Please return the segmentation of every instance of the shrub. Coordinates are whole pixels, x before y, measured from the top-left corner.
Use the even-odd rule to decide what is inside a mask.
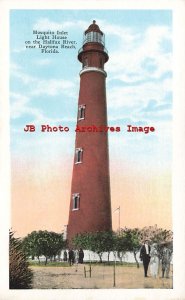
[[[28,267],[28,263],[26,257],[26,255],[22,252],[21,247],[21,243],[19,239],[15,238],[14,237],[14,233],[10,231],[9,236],[9,242],[10,240],[9,248],[9,288],[12,289],[27,289],[31,288],[32,280],[33,275],[31,270]]]

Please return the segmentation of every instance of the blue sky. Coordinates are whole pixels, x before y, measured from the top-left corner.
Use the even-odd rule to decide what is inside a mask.
[[[73,152],[74,133],[79,87],[79,73],[81,66],[77,59],[77,53],[82,44],[83,32],[95,18],[100,28],[105,32],[106,44],[110,58],[105,67],[108,74],[107,81],[107,100],[109,125],[120,126],[122,130],[120,134],[110,134],[110,152],[119,143],[122,152],[129,160],[130,152],[135,148],[137,158],[145,159],[153,148],[152,156],[161,156],[164,152],[165,162],[170,161],[171,156],[169,144],[171,143],[172,95],[172,45],[171,41],[172,35],[172,16],[170,11],[156,10],[75,10],[13,10],[10,15],[11,33],[10,39],[11,49],[11,78],[10,83],[11,99],[12,151],[18,154],[25,153],[25,148],[33,148],[32,154],[37,148],[38,143],[37,134],[42,145],[50,143],[53,136],[44,136],[38,132],[33,135],[26,135],[23,131],[25,124],[46,124],[57,125],[61,124],[70,127],[70,133],[62,137],[64,142],[68,141],[69,145],[68,151]],[[42,54],[39,49],[25,49],[25,40],[33,40],[34,36],[31,31],[35,30],[63,30],[68,31],[68,38],[77,42],[76,49],[65,49],[59,54]],[[152,126],[156,127],[156,132],[150,135],[126,133],[126,124]],[[52,151],[56,151],[57,138],[61,139],[61,134],[55,134],[55,141]],[[147,152],[143,151],[147,146]]]
[[[82,47],[83,33],[95,19],[100,28],[105,34],[106,47],[109,54],[109,60],[104,67],[107,73],[106,83],[108,118],[108,126],[120,126],[122,130],[118,133],[114,132],[109,133],[110,170],[113,209],[121,205],[127,209],[122,210],[122,217],[125,225],[139,226],[139,222],[143,219],[144,225],[158,223],[163,225],[165,221],[164,214],[168,213],[169,227],[171,206],[170,198],[171,184],[172,134],[172,12],[167,10],[12,10],[10,14],[10,60],[11,64],[10,91],[12,172],[14,180],[14,207],[25,205],[21,199],[21,193],[25,193],[23,187],[34,190],[33,196],[30,192],[30,201],[34,201],[33,214],[47,204],[50,213],[55,200],[56,210],[64,210],[63,222],[58,215],[58,224],[67,224],[68,204],[70,197],[70,180],[72,169],[74,151],[76,118],[79,89],[81,65],[77,58],[78,50]],[[57,54],[42,54],[39,49],[25,49],[25,41],[33,40],[33,30],[43,31],[50,30],[63,30],[68,32],[68,39],[76,41],[76,49],[66,49]],[[43,124],[68,126],[71,130],[66,133],[41,133],[39,126]],[[141,133],[127,133],[127,125],[155,127],[155,132],[147,134]],[[37,131],[33,133],[24,133],[25,124],[35,124]],[[57,175],[56,185],[51,185],[50,189],[42,199],[43,189],[48,189],[48,181],[53,179]],[[146,212],[144,208],[144,203],[148,203],[148,208],[152,213],[145,222]],[[130,216],[127,211],[130,201],[135,208]],[[140,210],[141,217],[136,218],[135,209]],[[55,212],[51,217],[51,227],[56,216]],[[60,187],[55,199],[51,197]],[[31,210],[24,218],[27,220]],[[114,227],[117,221],[113,219]],[[58,208],[59,202],[62,207]]]

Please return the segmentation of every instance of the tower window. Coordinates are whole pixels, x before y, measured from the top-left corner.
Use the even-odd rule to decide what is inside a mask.
[[[78,120],[82,120],[85,119],[85,105],[79,105],[78,112]]]
[[[80,208],[80,194],[78,193],[74,193],[76,194],[72,194],[73,205],[72,210],[79,210]]]
[[[75,153],[75,164],[82,163],[83,153],[83,149],[81,148],[76,148]]]

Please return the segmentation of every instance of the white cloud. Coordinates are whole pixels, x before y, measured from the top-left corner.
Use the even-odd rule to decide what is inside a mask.
[[[68,128],[68,123],[71,122],[69,123],[73,122],[75,125],[76,119],[77,118],[67,117],[69,118],[62,117],[58,118],[60,117],[51,117],[53,118],[44,115],[43,113],[42,116],[39,117],[39,116],[35,119],[33,121],[34,124],[38,125],[43,124],[44,121],[44,124],[47,124],[51,126],[56,126],[60,125],[64,127],[67,126]]]
[[[123,46],[127,49],[133,46],[133,43],[137,43],[137,42],[140,38],[140,34],[136,32],[134,32],[131,28],[127,27],[123,27],[118,25],[107,23],[106,21],[98,20],[97,21],[98,25],[100,25],[100,28],[103,28],[103,30],[106,34],[106,38],[107,37],[110,35],[117,37],[120,42],[125,45]]]
[[[33,77],[29,75],[22,71],[23,70],[16,65],[12,64],[11,74],[15,77],[21,80],[23,84],[28,85],[28,89],[30,85],[32,87],[30,93],[28,90],[27,92],[29,96],[35,96],[44,95],[55,96],[61,93],[65,93],[72,96],[77,88],[76,86],[76,82],[71,80],[59,79],[54,79],[56,78],[50,79],[42,79],[35,77]]]
[[[146,31],[139,33],[130,29],[124,29],[126,33],[118,26],[107,25],[106,32],[119,36],[120,43],[118,48],[110,53],[110,62],[107,64],[106,68],[108,72],[107,84],[108,105],[110,114],[116,117],[114,114],[115,110],[120,109],[119,114],[119,118],[130,118],[137,121],[141,117],[140,108],[144,107],[151,99],[155,99],[158,104],[162,104],[167,93],[172,91],[172,85],[171,78],[165,78],[165,75],[172,70],[172,54],[163,47],[163,43],[171,40],[171,34],[170,29],[166,26],[151,26],[146,29]],[[166,110],[156,113],[159,119],[163,116],[167,116],[171,109]],[[113,79],[119,81],[119,85],[111,84]],[[151,115],[145,113],[145,120],[150,119]],[[122,80],[125,85],[120,85]],[[159,122],[157,117],[155,122]],[[105,29],[106,24],[104,24]]]
[[[165,79],[165,80],[161,82],[157,82],[153,81],[140,84],[136,85],[126,86],[119,86],[107,89],[108,99],[108,104],[110,108],[117,108],[121,107],[128,106],[132,107],[140,105],[146,105],[148,100],[153,99],[160,103],[163,99],[165,96],[167,92],[171,91],[172,86],[171,84],[171,80],[169,79]]]
[[[152,26],[148,27],[146,31],[140,34],[130,30],[128,30],[126,35],[118,28],[115,34],[120,36],[120,44],[118,48],[110,53],[110,63],[107,64],[107,69],[112,79],[118,79],[127,82],[132,82],[144,80],[152,78],[159,78],[165,73],[171,71],[172,67],[172,58],[171,54],[164,50],[163,43],[171,40],[171,34],[170,29],[166,26]],[[151,69],[151,65],[143,65],[148,60],[152,61],[153,65],[153,69]]]
[[[17,78],[21,80],[25,85],[28,85],[34,82],[36,79],[27,74],[23,72],[21,67],[19,65],[15,64],[11,64],[11,69],[10,67],[11,74],[12,76]]]
[[[12,100],[11,107],[11,115],[13,119],[16,118],[17,118],[25,111],[25,107],[28,103],[29,102],[29,98],[20,94],[16,93],[10,93],[10,96]]]
[[[11,101],[11,115],[12,119],[14,119],[18,118],[24,114],[27,114],[32,115],[37,119],[42,119],[43,117],[43,115],[38,108],[33,108],[29,106],[30,104],[30,98],[24,95],[17,93],[10,93]]]
[[[54,30],[52,31],[58,30],[62,31],[63,30],[67,30],[70,28],[78,28],[76,27],[83,29],[87,27],[87,22],[81,21],[81,20],[60,22],[56,22],[52,21],[47,18],[41,18],[33,25],[33,29],[39,31],[50,30]]]
[[[35,86],[31,94],[34,95],[41,95],[43,94],[51,96],[55,96],[62,93],[67,93],[68,95],[71,94],[71,89],[75,88],[74,87],[74,83],[72,81],[56,79],[49,79],[45,80],[39,80],[35,81]]]
[[[20,53],[25,51],[26,49],[26,47],[23,47],[19,48],[13,48],[12,51],[14,53]]]
[[[51,64],[51,60],[47,58],[43,59],[40,59],[36,61],[36,64],[41,66],[50,65]]]
[[[56,117],[50,118],[52,117],[47,117],[42,110],[36,107],[37,106],[32,107],[31,98],[30,98],[25,95],[17,93],[10,93],[10,98],[11,104],[10,108],[11,116],[12,119],[16,119],[21,117],[26,114],[32,116],[33,118],[34,119],[30,120],[31,123],[40,125],[44,122],[46,124],[52,124],[50,125],[54,126],[57,124],[61,124],[62,121],[62,125],[67,126],[69,126],[64,123],[72,122],[76,123],[76,117]]]
[[[10,65],[10,69],[13,74],[14,74],[14,72],[22,70],[21,66],[15,63],[11,62]]]

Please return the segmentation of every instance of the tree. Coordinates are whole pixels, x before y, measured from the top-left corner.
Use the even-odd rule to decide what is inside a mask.
[[[114,243],[113,233],[110,231],[100,231],[98,232],[92,233],[91,244],[91,250],[97,253],[100,259],[100,262],[102,262],[102,256],[104,252],[108,252],[108,260],[109,262],[109,257],[110,253],[114,248]]]
[[[155,225],[156,226],[152,226],[141,228],[143,229],[135,228],[131,229],[126,227],[120,230],[120,234],[116,234],[116,233],[107,231],[90,233],[85,233],[76,235],[73,240],[75,247],[80,248],[87,249],[97,253],[100,258],[100,262],[102,262],[102,256],[104,252],[108,252],[108,261],[111,250],[116,256],[116,251],[121,263],[124,255],[127,251],[133,253],[136,264],[139,268],[139,263],[137,259],[137,254],[139,251],[144,240],[149,239],[152,243],[154,242],[158,244],[158,248],[159,258],[161,259],[164,244],[169,243],[167,244],[172,246],[173,235],[172,231],[159,228]]]
[[[153,225],[155,226],[150,226],[142,228],[140,231],[140,240],[141,242],[146,239],[148,239],[152,242],[150,243],[158,243],[171,242],[173,239],[173,232],[171,230],[161,229],[163,228],[158,228],[157,225]]]
[[[29,234],[23,239],[22,244],[23,250],[27,256],[37,257],[40,264],[40,259],[38,258],[42,255],[41,250],[41,248],[39,246],[39,232],[35,231],[34,231]]]
[[[134,257],[134,258],[136,262],[137,267],[139,268],[139,263],[137,259],[137,254],[140,249],[140,230],[137,228],[131,229],[126,227],[123,229],[121,229],[121,235],[123,239],[124,248],[125,250],[133,253]]]
[[[140,240],[141,242],[145,240],[145,239],[149,239],[151,243],[156,243],[157,245],[158,255],[159,259],[161,259],[164,246],[165,245],[169,245],[167,246],[171,248],[172,251],[173,247],[173,233],[171,230],[161,229],[163,228],[158,228],[156,224],[155,226],[143,227],[145,228],[141,229],[140,236]]]
[[[108,254],[108,263],[109,261],[110,252],[115,250],[116,236],[116,234],[112,231],[108,231],[103,233],[104,245],[105,252],[109,253]]]
[[[109,260],[109,256],[111,251],[113,251],[114,247],[114,235],[112,231],[96,231],[98,232],[85,233],[81,234],[77,234],[73,239],[73,243],[77,248],[81,248],[92,251],[98,254],[99,258],[100,258],[100,262],[102,262],[102,256],[104,252],[108,252],[108,262]]]
[[[80,248],[81,248],[85,250],[90,250],[91,246],[91,233],[82,233],[84,234],[79,234],[75,235],[75,236],[72,241],[73,246],[79,249]]]
[[[58,256],[60,252],[64,247],[65,249],[65,244],[66,244],[64,240],[63,239],[63,234],[56,233],[54,232],[50,232],[49,235],[50,242],[51,248],[51,254],[54,258],[55,261],[57,254]]]
[[[22,246],[20,240],[14,237],[14,234],[11,230],[9,233],[9,285],[10,289],[30,289],[32,284],[32,279],[33,275],[31,270],[29,269],[27,260],[26,256],[22,250]]]
[[[158,253],[159,258],[160,260],[162,256],[163,248],[164,244],[172,245],[173,235],[172,231],[160,228],[158,228],[156,224],[155,226],[145,226],[145,227],[141,229],[137,228],[133,228],[133,229],[125,227],[126,228],[121,229],[121,236],[123,240],[122,242],[124,248],[133,253],[137,266],[138,267],[139,267],[139,263],[137,259],[137,254],[139,251],[143,242],[146,239],[150,240],[150,243],[157,243]]]
[[[45,264],[47,264],[48,257],[50,260],[53,256],[55,260],[56,255],[64,248],[65,244],[64,240],[63,239],[63,234],[56,233],[54,232],[43,231],[39,230],[41,231],[34,231],[26,236],[23,241],[23,249],[28,256],[35,256],[39,259],[40,256],[43,255],[45,256]]]

